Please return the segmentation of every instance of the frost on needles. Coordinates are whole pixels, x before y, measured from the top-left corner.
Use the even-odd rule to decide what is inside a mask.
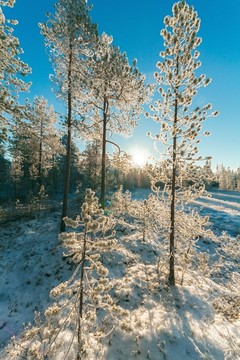
[[[20,342],[13,343],[9,350],[12,360],[21,357],[29,359],[44,359],[48,356],[54,358],[58,355],[63,355],[65,359],[70,358],[82,359],[83,355],[91,357],[92,352],[100,351],[99,347],[102,339],[109,335],[117,324],[124,328],[125,321],[121,320],[130,315],[129,311],[118,305],[113,297],[112,289],[115,283],[109,276],[109,272],[104,263],[105,255],[113,258],[115,252],[121,252],[121,247],[115,239],[114,222],[113,218],[105,215],[99,204],[99,200],[91,189],[87,189],[81,210],[81,214],[75,220],[68,218],[64,219],[67,227],[76,229],[75,231],[62,233],[60,237],[65,249],[64,257],[70,259],[75,265],[75,269],[71,277],[66,281],[53,288],[50,295],[56,302],[46,310],[44,321],[37,317],[35,326],[25,330]]]
[[[158,164],[158,172],[152,182],[156,184],[160,182],[165,184],[164,191],[168,203],[169,215],[169,281],[171,285],[175,285],[175,256],[177,251],[177,243],[179,236],[179,228],[186,229],[192,228],[181,219],[185,218],[178,215],[179,210],[184,208],[193,199],[205,194],[205,186],[203,177],[198,177],[199,163],[204,160],[209,161],[210,157],[204,158],[198,154],[199,135],[206,136],[210,135],[208,131],[203,131],[202,124],[209,116],[218,116],[218,111],[211,111],[212,105],[208,104],[201,107],[195,105],[197,100],[193,101],[198,92],[199,88],[207,86],[211,81],[203,74],[199,75],[200,65],[198,47],[201,43],[201,38],[197,36],[200,26],[200,20],[196,11],[183,0],[174,4],[172,10],[173,16],[166,16],[164,20],[165,27],[160,33],[164,41],[165,50],[160,52],[160,56],[163,60],[157,62],[157,70],[154,75],[157,85],[157,92],[159,99],[154,101],[150,107],[150,112],[147,116],[153,118],[160,126],[160,131],[157,135],[149,134],[156,142],[160,142],[165,149]],[[193,216],[193,227],[197,218]]]

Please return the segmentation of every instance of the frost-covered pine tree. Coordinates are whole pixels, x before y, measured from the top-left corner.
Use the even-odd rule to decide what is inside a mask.
[[[168,195],[170,213],[169,230],[170,254],[169,283],[174,286],[175,282],[174,264],[176,248],[176,213],[179,207],[204,193],[204,182],[196,170],[196,164],[203,159],[198,155],[199,133],[206,136],[210,133],[202,130],[202,123],[209,116],[216,116],[217,112],[208,113],[212,106],[208,104],[202,107],[197,106],[197,99],[193,101],[200,87],[209,85],[210,81],[205,75],[198,73],[201,63],[198,59],[200,54],[197,49],[202,40],[197,35],[200,25],[200,20],[196,11],[184,1],[179,1],[172,6],[173,16],[166,16],[164,20],[165,27],[161,32],[164,42],[165,49],[159,53],[163,60],[156,63],[158,70],[154,75],[158,86],[159,99],[150,106],[152,112],[150,116],[161,125],[160,133],[152,138],[165,145],[165,151],[159,163],[159,169],[155,181],[162,181],[165,185],[165,191]]]
[[[76,229],[75,231],[65,232],[60,235],[65,250],[64,257],[75,264],[75,270],[69,279],[52,289],[50,296],[57,301],[45,311],[45,320],[26,330],[21,339],[10,346],[8,352],[12,359],[24,358],[29,359],[46,359],[53,360],[58,358],[79,360],[96,358],[99,351],[101,340],[107,336],[121,320],[128,316],[129,312],[117,304],[113,296],[114,279],[109,277],[109,271],[104,262],[105,257],[113,257],[115,252],[119,253],[120,247],[115,239],[114,224],[113,218],[105,216],[99,204],[99,200],[91,189],[87,189],[85,195],[84,202],[81,208],[81,214],[75,220],[64,218],[67,226]]]
[[[9,20],[4,17],[3,8],[5,6],[13,7],[16,0],[6,0],[4,1],[0,0],[0,79],[1,83],[0,90],[0,136],[4,134],[7,135],[6,129],[10,130],[13,125],[10,117],[20,112],[22,108],[18,102],[18,93],[28,91],[30,83],[24,82],[23,78],[30,73],[30,69],[28,65],[21,60],[20,57],[23,52],[20,46],[19,40],[13,34],[13,26],[18,24],[16,20]]]
[[[237,171],[236,173],[228,167],[227,169],[225,168],[223,164],[219,165],[221,166],[217,166],[216,175],[217,180],[221,189],[233,189],[237,188]]]
[[[139,222],[139,226],[141,229],[143,235],[142,240],[145,242],[150,242],[154,240],[158,239],[161,230],[164,226],[164,217],[162,213],[160,217],[160,209],[165,210],[159,203],[158,197],[154,194],[150,194],[146,200],[142,201],[138,201],[132,211],[133,214],[135,215]]]
[[[84,177],[84,183],[86,187],[89,187],[96,192],[99,191],[100,187],[101,177],[100,179],[101,169],[101,142],[98,140],[96,140],[91,143],[87,144],[85,150],[82,152],[81,171]]]
[[[35,189],[29,184],[32,182],[36,183],[37,187],[35,193],[39,192],[43,184],[43,180],[47,177],[49,170],[53,168],[55,155],[63,153],[63,148],[60,142],[60,133],[56,126],[58,120],[57,115],[52,106],[48,106],[48,101],[42,97],[38,97],[36,96],[32,104],[28,100],[21,116],[16,116],[16,121],[17,127],[11,140],[12,172],[14,179],[24,177],[25,187],[32,191]]]
[[[45,39],[45,44],[49,51],[49,56],[53,66],[54,72],[53,80],[58,90],[57,97],[65,102],[66,106],[66,131],[67,135],[65,176],[61,226],[61,231],[65,231],[65,224],[62,219],[67,215],[67,200],[70,181],[71,149],[72,136],[74,123],[84,121],[85,107],[85,100],[89,92],[85,90],[88,86],[88,59],[92,56],[91,48],[96,38],[96,27],[91,21],[89,14],[90,9],[85,0],[61,0],[55,4],[55,11],[54,15],[48,15],[48,19],[46,23],[40,24],[41,32]]]
[[[105,177],[106,169],[106,148],[107,144],[110,139],[112,134],[119,134],[123,136],[128,136],[136,125],[142,110],[143,103],[147,100],[148,94],[148,90],[144,83],[145,77],[138,71],[135,60],[131,66],[125,53],[121,53],[120,49],[112,45],[112,38],[104,33],[98,41],[94,56],[91,61],[92,87],[91,98],[89,104],[89,109],[93,109],[92,120],[94,125],[95,133],[102,142],[102,158],[101,181],[101,192],[100,201],[103,207],[105,202],[106,181]]]
[[[131,168],[132,164],[131,160],[131,156],[125,152],[120,150],[120,148],[119,147],[119,151],[112,154],[111,161],[111,166],[115,174],[115,182],[117,187],[119,187],[123,184],[126,174],[128,174]]]
[[[46,176],[51,168],[54,166],[54,155],[63,153],[63,149],[60,140],[61,133],[57,130],[57,125],[58,119],[53,107],[48,105],[48,101],[43,96],[39,97],[36,96],[32,104],[27,103],[26,111],[25,113],[27,122],[24,127],[26,131],[25,135],[28,136],[28,147],[30,147],[32,151],[32,158],[31,173],[34,178],[38,179],[39,189],[41,188],[42,182],[42,178]]]
[[[113,212],[114,216],[118,218],[122,218],[132,213],[133,202],[131,193],[127,190],[128,191],[123,192],[123,187],[124,186],[120,185],[119,189],[114,193],[111,199],[111,211]]]
[[[236,189],[239,190],[240,190],[240,168],[239,166],[236,172]]]

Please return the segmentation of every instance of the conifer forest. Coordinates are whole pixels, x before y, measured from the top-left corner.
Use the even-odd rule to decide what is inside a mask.
[[[211,79],[202,72],[200,46],[202,39],[199,35],[201,23],[197,9],[184,0],[173,3],[171,12],[160,19],[159,27],[162,44],[151,82],[139,69],[137,59],[130,62],[126,53],[116,46],[112,36],[99,31],[99,25],[92,21],[90,4],[84,0],[56,0],[53,12],[46,14],[45,21],[38,24],[52,72],[50,76],[55,100],[54,106],[46,95],[33,94],[28,78],[32,70],[25,60],[20,42],[14,31],[19,24],[6,16],[6,9],[15,7],[15,0],[0,0],[0,359],[11,360],[202,360],[240,360],[240,273],[240,165],[237,171],[221,163],[213,170],[211,156],[201,156],[201,139],[211,138],[207,119],[219,116],[219,111],[209,102],[197,104],[197,96],[211,86]],[[140,121],[149,124],[147,135],[158,153],[143,161],[122,149],[119,138],[132,136]],[[154,124],[158,130],[153,132],[150,124]]]

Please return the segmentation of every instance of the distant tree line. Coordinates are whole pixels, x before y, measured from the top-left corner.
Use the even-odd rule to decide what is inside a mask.
[[[229,167],[226,168],[226,167],[222,165],[218,165],[217,167],[215,177],[216,175],[216,182],[219,188],[221,189],[232,190],[236,190],[240,191],[240,166],[237,170],[233,170]]]
[[[52,155],[50,164],[41,170],[40,164],[35,161],[40,158],[40,153],[39,138],[35,139],[36,143],[30,138],[26,136],[14,140],[14,145],[12,145],[11,153],[16,154],[12,158],[5,158],[3,148],[0,155],[0,197],[1,201],[12,202],[20,201],[26,203],[39,196],[40,187],[44,188],[45,193],[49,199],[61,199],[62,191],[64,184],[64,171],[66,163],[66,159],[63,150],[66,140],[65,136],[59,139],[58,148]],[[101,191],[101,148],[99,142],[97,141],[92,143],[88,143],[82,152],[73,142],[71,148],[70,179],[69,194],[83,194],[86,189],[90,187],[99,195]],[[113,156],[107,154],[106,161],[106,193],[116,190],[122,185],[125,190],[136,188],[150,188],[150,181],[146,167],[141,168],[136,166],[125,164],[122,168],[118,167]],[[23,146],[26,140],[29,146]],[[41,173],[39,177],[39,170]]]

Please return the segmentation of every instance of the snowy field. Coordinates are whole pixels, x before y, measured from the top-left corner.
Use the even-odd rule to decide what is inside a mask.
[[[213,230],[219,235],[222,231],[226,231],[230,236],[237,237],[240,233],[240,192],[234,191],[229,191],[217,190],[211,192],[212,198],[201,198],[197,201],[195,203],[200,210],[201,215],[208,215],[213,226]]]
[[[240,255],[239,251],[240,227],[240,192],[220,191],[213,191],[211,199],[200,199],[193,204],[204,215],[208,215],[212,224],[212,238],[199,240],[198,250],[202,258],[202,266],[198,268],[189,268],[186,273],[184,283],[170,289],[164,282],[164,272],[159,279],[156,269],[156,262],[159,255],[157,243],[141,241],[142,235],[135,226],[120,225],[115,238],[131,252],[131,261],[126,260],[119,264],[119,259],[112,258],[108,265],[110,276],[116,280],[116,297],[118,304],[130,311],[130,317],[126,320],[125,329],[119,328],[113,329],[110,335],[102,339],[100,347],[91,349],[87,358],[91,360],[129,360],[133,359],[148,360],[235,360],[240,359],[240,319],[239,315],[240,299],[239,294],[240,282],[239,269]],[[63,260],[61,247],[58,237],[58,232],[60,212],[43,214],[37,219],[16,221],[1,227],[0,232],[0,342],[2,349],[0,358],[6,360],[19,359],[34,359],[34,357],[16,356],[14,352],[8,354],[5,349],[12,336],[16,336],[16,341],[20,341],[23,324],[33,323],[34,313],[43,313],[51,303],[49,292],[53,287],[69,278],[73,271],[72,266]],[[75,360],[71,352],[66,357],[63,351],[51,356],[42,355],[41,359],[56,360]],[[136,190],[132,197],[139,200],[147,198],[148,192]],[[68,341],[67,337],[61,342]]]

